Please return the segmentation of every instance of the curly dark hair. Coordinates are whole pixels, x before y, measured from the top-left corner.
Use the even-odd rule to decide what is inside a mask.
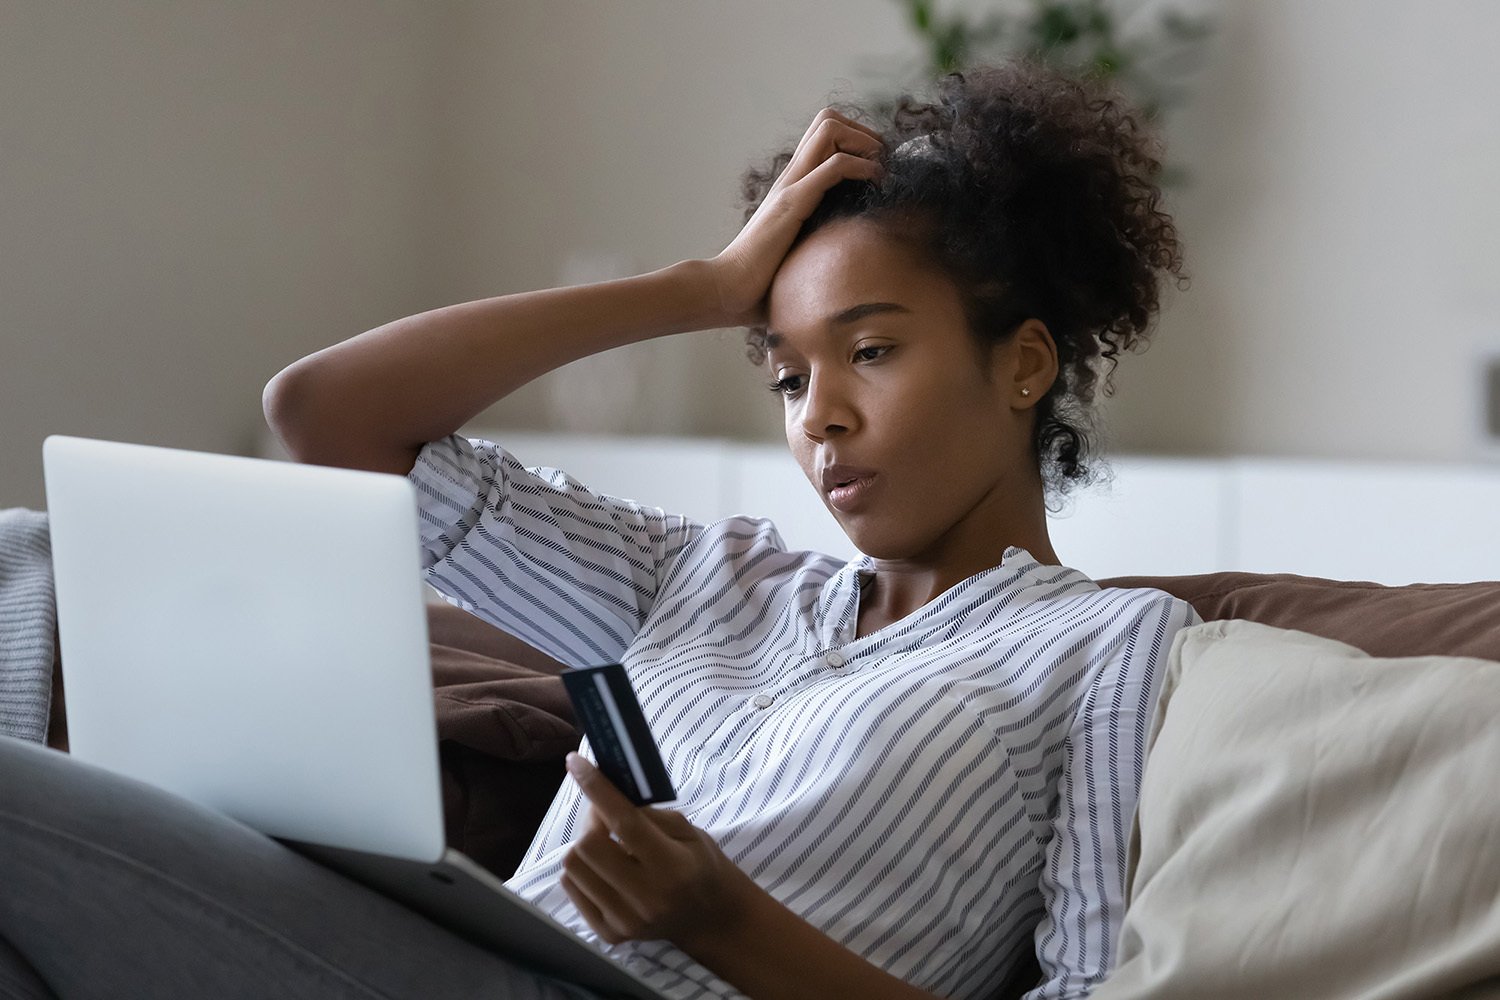
[[[936,98],[928,103],[908,93],[897,101],[889,126],[874,126],[883,137],[885,173],[877,181],[845,180],[830,190],[799,232],[797,243],[833,220],[860,216],[902,242],[910,242],[957,285],[971,332],[981,348],[1006,339],[1029,317],[1047,325],[1058,349],[1059,377],[1037,406],[1032,447],[1047,491],[1053,498],[1100,477],[1089,455],[1094,446],[1096,389],[1110,396],[1120,351],[1143,349],[1159,302],[1159,280],[1165,271],[1187,286],[1178,237],[1156,181],[1161,169],[1161,139],[1117,91],[1101,80],[1073,78],[1031,60],[949,74],[937,82]],[[794,153],[790,148],[775,155],[767,168],[748,170],[742,180],[747,222]],[[748,356],[758,365],[766,359],[766,327],[758,326],[747,332]],[[861,109],[841,106],[836,109],[856,120],[869,120]]]

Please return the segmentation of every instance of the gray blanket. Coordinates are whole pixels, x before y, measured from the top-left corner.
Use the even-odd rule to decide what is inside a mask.
[[[47,513],[16,508],[0,511],[0,734],[40,742],[46,739],[50,706],[55,647],[56,608]]]

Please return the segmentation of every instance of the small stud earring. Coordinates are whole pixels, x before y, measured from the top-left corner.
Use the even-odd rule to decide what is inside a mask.
[[[1031,390],[1025,386],[1020,389],[1020,393],[1024,398],[1030,395]]]

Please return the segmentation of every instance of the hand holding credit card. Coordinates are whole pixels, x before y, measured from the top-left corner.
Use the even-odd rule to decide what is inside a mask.
[[[561,676],[597,760],[599,768],[611,782],[637,806],[675,800],[676,793],[623,666],[618,663],[600,666],[565,670]]]

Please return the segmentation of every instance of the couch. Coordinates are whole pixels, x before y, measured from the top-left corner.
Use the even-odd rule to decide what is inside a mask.
[[[1235,998],[1500,996],[1500,661],[1500,583],[1383,585],[1281,574],[1219,573],[1176,577],[1119,577],[1100,581],[1102,586],[1159,588],[1190,602],[1207,624],[1178,636],[1158,710],[1128,866],[1129,894],[1118,965],[1094,996],[1102,1000]],[[528,671],[540,689],[560,689],[559,663],[457,608],[437,603],[430,608],[440,733],[455,733],[452,698],[514,726],[558,737],[524,781],[484,769],[502,766],[473,735],[463,737],[469,770],[461,776],[446,773],[453,744],[445,739],[445,781],[464,788],[464,800],[450,796],[450,842],[503,875],[513,869],[563,772],[554,757],[575,734],[539,727],[536,708],[509,700],[515,670]],[[470,688],[445,690],[451,662],[470,655]],[[1018,996],[1037,980],[1036,967],[1021,970],[1001,995]],[[1441,713],[1452,707],[1468,712],[1467,727]],[[1461,808],[1435,816],[1445,801]]]
[[[1195,576],[1106,578],[1100,586],[1155,587],[1191,602],[1206,624],[1179,634],[1163,684],[1127,867],[1128,899],[1115,971],[1093,994],[1100,1000],[1191,998],[1500,997],[1500,602],[1500,583],[1386,585],[1285,575],[1218,573]],[[439,601],[428,605],[448,841],[503,877],[512,872],[564,774],[560,759],[580,738],[558,674],[563,665],[460,609]],[[1036,980],[1036,968],[1022,969],[1001,995],[1018,996]],[[48,741],[65,749],[65,727],[54,724]],[[61,723],[61,690],[53,700],[54,718]]]

